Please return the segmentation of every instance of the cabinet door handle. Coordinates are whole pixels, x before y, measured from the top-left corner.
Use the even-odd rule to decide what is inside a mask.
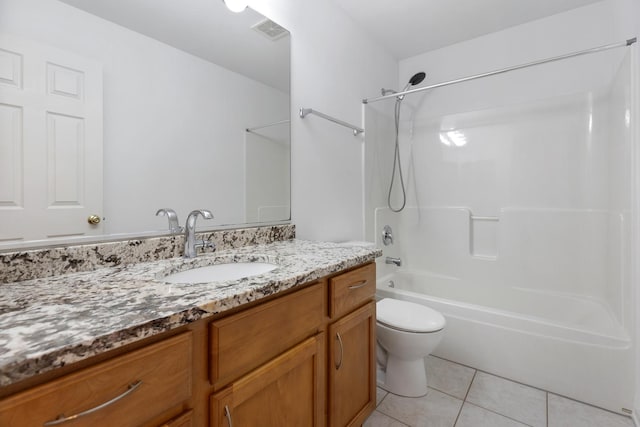
[[[367,280],[362,280],[353,285],[349,286],[348,289],[351,290],[357,289],[363,287],[367,284]]]
[[[228,424],[229,427],[233,427],[232,419],[231,416],[230,411],[227,405],[226,404],[224,408],[225,410],[225,416],[227,420]]]
[[[91,414],[104,408],[124,398],[132,393],[139,388],[143,381],[139,380],[129,385],[127,391],[115,397],[110,400],[88,410],[66,417],[65,418],[64,414],[59,415],[57,419],[50,421],[44,423],[43,426],[47,427],[61,424],[84,416]]]
[[[341,337],[339,333],[336,333],[336,337],[338,341],[340,348],[340,358],[339,363],[336,363],[335,366],[336,370],[339,370],[342,365],[343,357],[343,343]]]

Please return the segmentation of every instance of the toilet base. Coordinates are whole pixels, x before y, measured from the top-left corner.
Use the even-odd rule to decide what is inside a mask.
[[[425,366],[423,358],[409,361],[396,358],[388,354],[386,365],[386,372],[379,368],[377,372],[377,380],[378,386],[387,391],[394,394],[405,397],[421,397],[427,395],[427,380]]]

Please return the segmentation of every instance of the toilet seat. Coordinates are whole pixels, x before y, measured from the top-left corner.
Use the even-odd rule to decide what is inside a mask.
[[[376,306],[377,310],[376,316],[377,322],[389,328],[405,332],[420,333],[431,333],[439,331],[443,329],[445,325],[445,319],[442,314],[428,307],[410,302],[386,298],[377,302]]]

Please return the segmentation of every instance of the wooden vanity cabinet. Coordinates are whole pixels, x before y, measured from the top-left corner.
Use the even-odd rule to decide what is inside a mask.
[[[328,426],[335,427],[360,426],[375,408],[376,398],[376,374],[375,357],[376,345],[375,330],[376,326],[375,313],[375,264],[370,264],[329,279],[331,325],[330,323],[328,331]]]
[[[370,263],[251,305],[213,319],[203,319],[162,335],[158,335],[113,352],[113,356],[101,355],[96,363],[86,359],[79,370],[69,369],[38,384],[0,399],[0,427],[40,427],[60,417],[67,417],[98,407],[96,411],[59,425],[66,427],[90,426],[147,427],[247,427],[289,427],[360,426],[375,408],[375,263]],[[122,398],[107,405],[100,406],[118,396]]]
[[[79,416],[58,425],[71,427],[86,426],[99,426],[140,427],[190,398],[192,391],[192,336],[190,332],[186,332],[121,356],[27,390],[0,401],[0,427],[39,427],[56,425],[56,419]],[[176,422],[168,426],[183,427],[191,424]]]
[[[240,313],[212,322],[210,337],[212,359],[211,364],[211,381],[216,391],[210,398],[210,425],[214,427],[243,426],[286,427],[321,426],[344,427],[361,425],[375,408],[375,264],[370,264],[333,276],[307,288]]]
[[[216,391],[228,384],[320,331],[322,327],[324,307],[324,285],[320,282],[284,296],[218,320],[211,322],[209,340],[211,359],[209,364],[210,380]]]
[[[210,343],[211,349],[210,378],[216,392],[210,398],[210,426],[249,426],[279,427],[286,426],[323,426],[325,394],[324,369],[324,340],[323,325],[326,289],[322,281],[301,290],[211,323],[210,328]]]

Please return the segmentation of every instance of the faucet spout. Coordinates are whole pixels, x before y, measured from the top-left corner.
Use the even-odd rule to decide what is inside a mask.
[[[195,210],[190,213],[187,218],[185,228],[185,239],[184,258],[194,258],[197,254],[196,250],[196,246],[207,246],[205,245],[196,245],[195,238],[195,229],[197,217],[201,216],[205,219],[213,219],[213,214],[208,210],[201,209],[203,210]]]
[[[391,257],[387,256],[385,260],[385,264],[393,264],[399,267],[402,265],[402,262],[401,258]]]

